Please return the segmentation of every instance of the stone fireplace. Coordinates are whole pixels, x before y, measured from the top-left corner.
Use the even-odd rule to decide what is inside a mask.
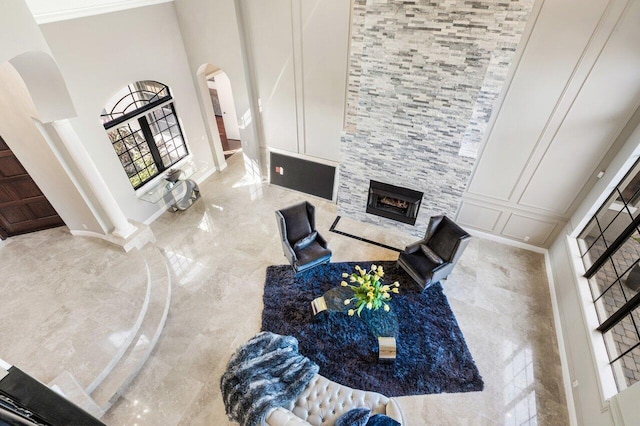
[[[423,235],[430,216],[442,213],[454,217],[476,160],[476,156],[496,100],[501,92],[515,52],[533,4],[533,0],[515,0],[503,3],[486,0],[460,2],[456,0],[399,2],[388,0],[355,0],[352,19],[346,125],[341,141],[341,158],[338,197],[339,214],[359,220],[397,228],[417,236]],[[391,220],[387,217],[368,214],[368,190],[371,179],[424,192],[425,202],[415,218],[415,228],[405,222]]]
[[[422,199],[423,193],[406,188],[371,180],[370,182],[368,199],[366,212],[375,215],[394,220],[411,225],[415,224]]]

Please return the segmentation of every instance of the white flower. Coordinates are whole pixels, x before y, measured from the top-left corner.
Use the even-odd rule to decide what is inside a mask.
[[[351,303],[351,299],[348,299],[344,300],[344,305],[349,305]]]

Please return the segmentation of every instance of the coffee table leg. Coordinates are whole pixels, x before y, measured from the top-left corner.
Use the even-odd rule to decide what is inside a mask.
[[[311,303],[312,310],[314,316],[321,312],[322,312],[327,310],[327,305],[325,300],[323,296],[314,299]]]
[[[394,362],[396,358],[396,339],[393,337],[378,337],[379,349],[379,362]]]

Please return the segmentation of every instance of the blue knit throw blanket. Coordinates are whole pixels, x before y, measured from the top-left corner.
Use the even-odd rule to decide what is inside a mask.
[[[283,336],[269,332],[261,332],[239,348],[231,358],[223,375],[220,384],[226,412],[230,420],[235,421],[244,426],[255,426],[264,424],[267,413],[272,409],[280,406],[287,407],[298,397],[319,369],[317,365],[306,357],[298,353],[298,340],[291,336]]]

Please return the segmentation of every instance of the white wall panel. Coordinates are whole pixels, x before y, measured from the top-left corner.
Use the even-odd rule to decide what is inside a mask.
[[[482,153],[468,189],[472,193],[503,200],[508,200],[530,158],[539,138],[587,44],[608,3],[604,0],[557,0],[544,2],[520,62],[502,106],[499,111],[491,134]]]
[[[342,0],[319,0],[309,1],[305,0],[301,3],[303,86],[305,136],[304,153],[313,156],[335,161],[339,161],[339,142],[343,124],[348,56],[348,44],[350,9],[350,2]]]
[[[513,213],[509,218],[502,231],[502,235],[529,243],[536,246],[544,246],[555,229],[559,225],[555,222],[549,221],[521,215]]]
[[[496,225],[502,213],[501,210],[484,206],[466,201],[461,204],[456,220],[459,224],[473,227],[474,228],[489,232],[493,232]]]
[[[269,2],[257,1],[246,3],[247,23],[250,36],[251,50],[255,67],[255,75],[260,106],[266,146],[294,152],[298,152],[296,101],[292,32],[291,0],[274,0]]]
[[[526,205],[551,211],[560,214],[566,213],[585,183],[593,172],[637,107],[640,99],[640,48],[640,3],[634,2],[610,38],[555,136],[521,198],[520,203]],[[576,163],[580,167],[571,167]]]

